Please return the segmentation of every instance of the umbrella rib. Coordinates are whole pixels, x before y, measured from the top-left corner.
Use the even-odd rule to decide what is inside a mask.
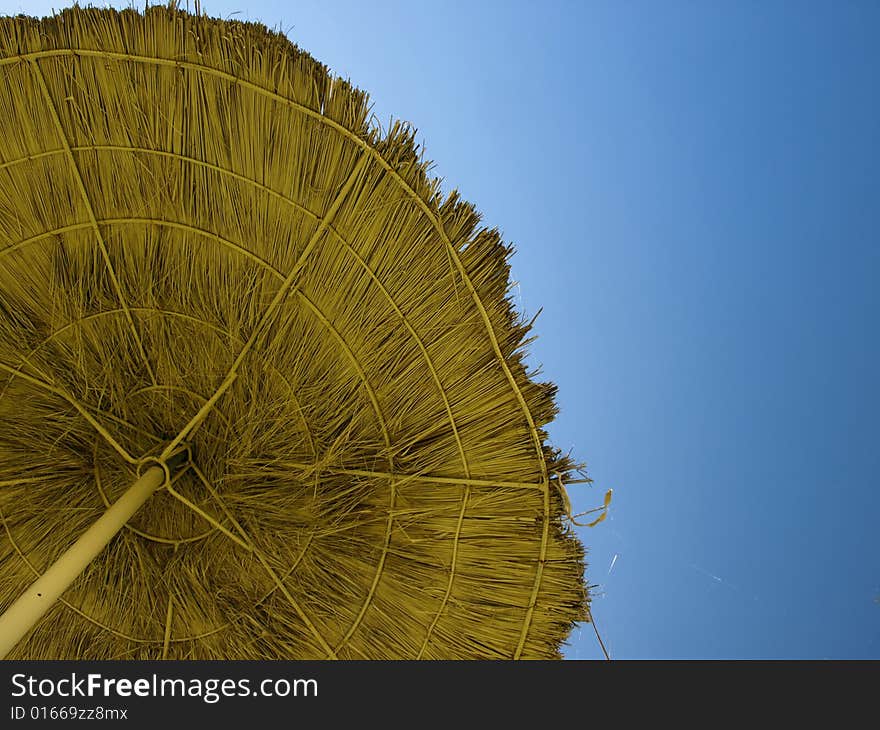
[[[232,177],[232,178],[251,185],[282,201],[291,205],[314,220],[319,220],[320,216],[301,204],[258,181],[229,169],[209,162],[176,152],[145,147],[118,145],[81,145],[71,148],[75,151],[106,151],[140,153],[149,154],[195,164],[200,167]],[[0,165],[0,169],[23,161],[27,161],[64,151],[54,150],[39,155],[31,156]]]
[[[205,396],[197,392],[183,386],[159,384],[142,387],[132,391],[128,394],[133,397],[140,394],[149,392],[176,391],[189,396],[197,400],[208,400]],[[215,411],[228,429],[230,425],[229,417],[215,406]]]
[[[248,249],[234,242],[208,230],[197,227],[187,223],[144,217],[129,217],[104,218],[101,222],[109,225],[132,224],[154,225],[192,233],[213,239],[218,243],[233,250],[257,264],[271,273],[276,277],[283,279],[283,274],[267,261]]]
[[[249,550],[254,554],[273,580],[277,587],[287,599],[296,612],[330,658],[337,659],[336,653],[329,645],[299,604],[293,597],[275,571],[271,567],[262,551],[257,547],[252,539],[234,517],[225,503],[198,466],[193,464],[193,469],[200,480],[243,538],[248,544]]]
[[[397,492],[393,475],[389,475],[391,492],[389,510],[381,556],[369,591],[354,621],[335,648],[336,653],[350,640],[362,621],[374,597],[384,570],[392,535]],[[366,389],[374,410],[379,421],[386,447],[391,451],[391,441],[386,422],[373,389],[358,359],[338,331],[315,304],[302,291],[296,291],[299,297],[336,339],[350,360]],[[389,453],[389,467],[393,470],[393,460]]]
[[[126,318],[139,351],[140,356],[153,384],[157,382],[139,334],[126,304],[119,281],[111,261],[108,250],[95,215],[94,209],[83,179],[49,90],[37,59],[31,59],[30,66],[42,92],[58,134],[65,148],[74,179],[79,189],[86,207],[102,256],[121,306],[126,310]]]
[[[270,589],[259,599],[255,602],[254,607],[259,606],[275,593],[283,583],[295,570],[306,554],[312,542],[315,535],[314,530],[307,539],[305,545],[292,565],[287,570],[274,587]],[[232,621],[228,621],[221,626],[199,634],[187,637],[176,638],[171,640],[173,642],[195,641],[220,632],[226,629],[232,625]]]
[[[495,355],[513,391],[526,418],[542,471],[543,511],[542,538],[534,583],[520,638],[512,658],[517,659],[521,657],[534,612],[541,584],[549,539],[550,516],[549,475],[541,441],[535,422],[524,396],[503,355],[493,326],[481,298],[463,265],[457,251],[453,245],[441,223],[422,199],[397,172],[383,158],[382,162],[386,165],[389,172],[405,190],[409,192],[441,236],[456,267],[467,287],[483,321]]]
[[[171,639],[171,629],[173,614],[173,595],[170,589],[169,591],[168,601],[162,654],[161,658],[166,660]]]
[[[270,363],[266,362],[269,370],[277,375],[284,383],[302,424],[312,453],[316,455],[315,441],[301,404],[292,385],[286,376]],[[153,307],[154,308],[135,308],[134,311],[150,311],[165,315],[187,319],[213,329],[219,334],[224,335],[230,338],[235,337],[242,345],[244,341],[240,336],[233,335],[231,331],[210,323],[200,318],[182,313]]]
[[[92,227],[91,222],[79,223],[66,225],[49,230],[6,246],[0,250],[0,258],[26,247],[27,246],[49,237]]]
[[[38,153],[25,156],[15,159],[6,161],[0,165],[0,171],[27,162],[34,161],[48,157],[58,155],[64,155],[67,151],[65,147],[42,151]]]
[[[432,483],[454,485],[464,484],[477,487],[522,489],[531,490],[539,490],[543,488],[541,484],[532,482],[505,481],[460,477],[433,476],[425,473],[412,474],[405,472],[389,472],[377,470],[369,470],[321,465],[285,461],[283,465],[305,471],[317,470],[338,474],[376,478],[389,478],[398,479],[400,484],[411,481],[425,483]]]
[[[401,320],[412,338],[417,344],[440,394],[448,417],[465,474],[465,478],[469,480],[471,475],[468,461],[452,411],[450,401],[434,364],[423,342],[390,293],[362,258],[346,240],[337,234],[347,251],[354,257],[385,297]],[[432,634],[448,602],[452,589],[457,567],[458,551],[462,528],[470,494],[470,486],[465,481],[465,488],[462,497],[462,504],[458,518],[453,543],[450,570],[447,586],[439,607],[430,625],[416,659],[421,658],[430,640]]]
[[[109,225],[134,224],[151,225],[176,229],[201,235],[214,239],[218,243],[233,250],[251,260],[267,270],[277,278],[284,280],[283,274],[268,262],[247,249],[210,231],[184,223],[146,217],[117,217],[96,219],[97,223]],[[69,232],[91,228],[92,222],[72,224],[48,230],[41,233],[0,249],[0,258],[8,254],[49,237]],[[127,307],[121,303],[122,311],[129,312],[138,309]]]
[[[0,369],[4,369],[10,373],[0,393],[0,399],[5,396],[7,390],[14,377],[21,374],[21,368],[25,365],[29,365],[45,377],[50,378],[42,369],[30,362],[30,358],[45,344],[61,331],[67,328],[67,325],[54,332],[42,340],[23,357],[14,372],[2,367],[0,362]],[[84,403],[80,403],[81,408],[94,410],[101,416],[151,437],[150,435],[128,422],[108,412],[102,411],[99,407]],[[50,391],[63,398],[74,405],[72,398],[58,388],[54,391]],[[135,461],[125,449],[119,452],[130,464]],[[113,441],[102,433],[101,434],[115,450],[119,451],[118,447],[113,445]],[[40,381],[43,387],[48,386],[57,388],[54,384],[47,381]],[[91,318],[90,316],[77,321],[81,321]],[[90,419],[89,424],[94,425]],[[36,379],[32,383],[37,384]],[[121,312],[123,310],[113,310]]]
[[[123,526],[130,532],[150,541],[162,544],[171,545],[176,548],[179,545],[198,541],[204,539],[212,534],[216,530],[212,525],[211,529],[192,537],[177,539],[165,538],[151,534],[134,527],[129,522]],[[109,508],[111,504],[104,489],[99,466],[96,459],[94,467],[95,484],[105,508]],[[185,474],[189,467],[187,466],[177,472],[172,478],[172,483],[176,482]]]
[[[237,370],[264,330],[274,313],[286,297],[298,276],[302,271],[309,256],[332,221],[366,164],[368,158],[361,155],[339,192],[282,284],[256,324],[249,338],[242,347],[221,384],[205,405],[175,437],[163,452],[162,459],[168,458],[182,441],[195,430],[216,402],[225,394],[237,375]]]
[[[27,477],[8,480],[0,480],[0,487],[15,486],[23,484],[38,483],[46,480],[47,477],[43,476],[39,476],[37,477]]]
[[[226,175],[257,188],[277,199],[292,206],[304,214],[316,221],[320,220],[320,216],[291,198],[254,179],[224,167],[180,153],[176,152],[145,147],[121,145],[77,145],[70,148],[73,152],[122,152],[148,154],[194,164],[203,168]],[[63,155],[68,151],[64,148],[59,148],[21,157],[0,164],[0,170],[52,156]]]
[[[14,368],[0,361],[0,369],[33,385],[62,398],[73,406],[80,414],[107,442],[124,460],[134,465],[138,461],[128,453],[113,437],[86,409],[81,403],[63,390],[44,381],[21,372],[21,366]]]
[[[306,306],[332,335],[351,362],[357,374],[363,382],[373,408],[377,416],[386,447],[391,448],[390,435],[387,428],[387,423],[381,410],[374,390],[370,384],[362,365],[340,333],[327,317],[307,295],[297,289],[296,294]]]
[[[243,343],[243,339],[238,336],[234,336],[232,332],[198,317],[175,311],[154,307],[132,307],[131,311],[142,313],[154,313],[178,318],[201,325],[213,330],[218,334],[231,338],[235,337]],[[42,347],[60,334],[85,322],[116,314],[123,314],[124,310],[120,308],[94,313],[72,321],[52,332],[33,347],[22,359],[24,364],[28,364],[29,358],[33,355]],[[301,405],[293,387],[288,378],[270,363],[266,363],[270,370],[278,376],[285,384],[302,423],[312,452],[316,455],[314,438]],[[152,435],[113,415],[99,410],[102,416],[133,429],[152,438]],[[0,398],[5,393],[6,385],[0,392]],[[82,404],[87,408],[92,406]],[[11,381],[11,375],[7,382]]]
[[[175,498],[196,514],[213,526],[217,530],[221,532],[234,542],[249,552],[254,550],[253,545],[232,533],[229,529],[224,527],[221,523],[190,500],[173,488],[171,484],[167,483],[164,488]]]

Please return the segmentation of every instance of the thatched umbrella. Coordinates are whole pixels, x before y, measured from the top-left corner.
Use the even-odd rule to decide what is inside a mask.
[[[582,546],[570,530],[563,484],[577,466],[546,443],[544,427],[554,415],[553,386],[533,381],[520,359],[528,328],[508,300],[510,250],[455,193],[444,199],[405,124],[381,132],[370,121],[367,97],[283,38],[260,25],[221,21],[163,6],[140,12],[73,8],[43,20],[21,17],[0,19],[0,585],[0,642],[18,658],[554,658],[574,623],[588,617]]]

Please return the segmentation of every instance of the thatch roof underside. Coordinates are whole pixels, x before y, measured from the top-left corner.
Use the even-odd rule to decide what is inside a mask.
[[[192,425],[193,461],[173,485],[153,496],[11,656],[21,658],[555,658],[574,623],[587,617],[583,548],[568,526],[559,485],[576,466],[546,443],[544,427],[554,416],[553,385],[534,382],[520,359],[528,328],[509,302],[509,250],[496,231],[484,230],[472,205],[441,193],[405,124],[381,132],[370,120],[367,97],[283,38],[260,25],[216,20],[161,6],[144,12],[76,8],[45,19],[0,18],[0,544],[0,609],[10,604],[134,480],[137,461]]]

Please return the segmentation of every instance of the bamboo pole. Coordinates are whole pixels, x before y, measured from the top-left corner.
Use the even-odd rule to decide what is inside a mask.
[[[0,616],[0,659],[4,658],[33,627],[135,513],[165,482],[165,470],[159,465],[148,468],[117,501],[38,579]],[[176,454],[166,462],[169,472],[185,460],[187,454],[185,450]]]

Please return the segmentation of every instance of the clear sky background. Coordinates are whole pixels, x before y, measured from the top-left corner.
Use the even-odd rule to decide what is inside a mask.
[[[211,15],[256,20],[279,29],[338,74],[371,93],[378,119],[403,118],[414,123],[448,190],[457,187],[517,248],[512,267],[527,316],[542,307],[530,360],[559,386],[560,416],[550,429],[553,443],[586,462],[595,486],[570,489],[576,511],[598,506],[607,487],[615,490],[609,518],[596,528],[578,530],[589,550],[588,580],[596,586],[592,611],[614,658],[880,658],[880,472],[878,363],[880,168],[880,4],[873,2],[600,2],[208,0],[201,5]],[[587,624],[571,634],[569,658],[601,658],[593,630]],[[65,2],[0,2],[0,11],[43,14]]]

